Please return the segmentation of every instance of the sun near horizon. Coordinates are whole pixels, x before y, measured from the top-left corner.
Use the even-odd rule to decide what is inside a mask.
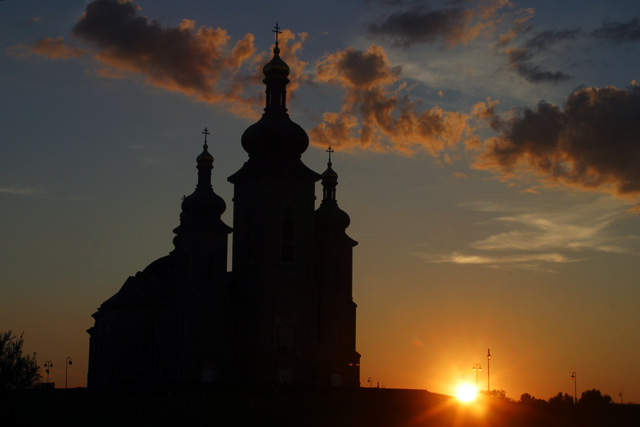
[[[476,399],[477,395],[477,388],[470,384],[463,383],[457,388],[456,392],[456,396],[458,400],[465,403],[470,402]]]

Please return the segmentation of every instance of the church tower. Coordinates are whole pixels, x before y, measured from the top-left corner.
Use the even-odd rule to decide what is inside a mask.
[[[143,270],[128,278],[118,292],[102,304],[94,314],[95,324],[89,329],[90,343],[88,388],[149,387],[157,385],[210,383],[228,380],[227,367],[230,363],[230,354],[225,327],[229,297],[226,287],[227,243],[231,228],[222,222],[221,217],[226,208],[225,202],[212,190],[211,179],[214,158],[208,151],[206,138],[209,133],[205,128],[205,140],[202,153],[197,157],[198,181],[195,191],[183,199],[179,225],[174,231],[174,250],[167,255],[154,261]]]
[[[174,229],[174,255],[176,259],[178,289],[177,300],[179,317],[177,321],[181,328],[176,338],[180,345],[176,346],[178,365],[178,381],[185,383],[205,383],[222,381],[229,377],[228,370],[224,368],[230,357],[230,352],[226,342],[228,296],[226,288],[228,237],[232,230],[220,219],[226,208],[226,204],[222,198],[214,192],[211,181],[214,159],[208,150],[207,137],[209,132],[206,127],[203,132],[205,140],[202,153],[196,157],[198,176],[197,186],[192,194],[183,198],[180,217],[180,225]]]
[[[279,54],[278,37],[279,29],[276,24],[276,41],[272,58],[263,68],[266,91],[266,105],[261,119],[247,129],[242,136],[242,145],[249,157],[240,170],[228,178],[234,186],[233,280],[246,312],[238,318],[238,339],[252,348],[237,348],[236,361],[242,365],[239,373],[262,382],[281,384],[316,382],[318,366],[314,361],[312,329],[313,313],[308,310],[315,295],[313,287],[313,255],[315,184],[321,176],[305,166],[300,157],[310,144],[306,132],[289,118],[286,106],[286,87],[290,70]]]
[[[322,175],[323,198],[321,204],[315,213],[315,277],[317,285],[316,311],[317,321],[317,340],[319,344],[321,371],[326,377],[322,379],[322,383],[334,386],[359,387],[360,356],[356,351],[356,305],[352,298],[352,252],[357,243],[344,232],[350,223],[349,215],[338,207],[336,196],[338,175],[332,168],[331,155],[333,151],[330,146],[327,151],[329,155],[328,167]]]

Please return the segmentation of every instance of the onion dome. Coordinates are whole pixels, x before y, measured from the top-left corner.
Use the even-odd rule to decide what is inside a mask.
[[[321,229],[325,229],[339,231],[344,231],[350,224],[350,219],[349,215],[338,207],[336,196],[336,190],[338,175],[332,168],[332,164],[329,156],[328,168],[322,173],[323,199],[321,204],[315,213],[315,218],[317,226]],[[327,151],[330,155],[334,151],[330,146]]]
[[[276,24],[276,44],[273,50],[273,58],[262,68],[265,77],[263,81],[266,86],[266,104],[263,115],[259,121],[246,129],[241,139],[243,147],[251,157],[299,157],[307,148],[309,144],[309,139],[304,129],[289,118],[286,106],[286,86],[289,82],[288,76],[291,68],[279,57],[280,50],[278,45],[277,34],[279,34],[279,28]]]
[[[288,77],[290,71],[290,67],[279,57],[280,50],[277,43],[273,50],[274,56],[263,68],[263,72],[265,76],[265,80],[273,79],[277,79],[286,80],[287,84],[289,82]],[[266,81],[263,82],[267,83]]]
[[[226,204],[222,198],[214,192],[211,183],[211,174],[214,158],[208,151],[208,146],[206,141],[206,137],[209,133],[206,127],[202,134],[206,134],[202,153],[197,156],[198,182],[195,191],[190,195],[183,198],[181,207],[182,211],[180,215],[180,226],[173,231],[177,234],[183,231],[185,227],[199,227],[213,225],[213,221],[221,216],[226,209]]]

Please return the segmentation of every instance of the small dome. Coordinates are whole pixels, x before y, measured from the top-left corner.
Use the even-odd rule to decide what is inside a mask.
[[[328,168],[321,174],[323,182],[326,181],[336,181],[337,183],[338,175],[332,168],[330,162],[328,166]]]
[[[349,215],[338,207],[337,203],[333,200],[324,200],[316,211],[315,214],[315,219],[317,226],[321,229],[325,228],[326,229],[344,231],[350,224],[350,219]]]
[[[197,156],[196,160],[198,165],[203,164],[210,166],[213,165],[214,159],[212,155],[208,152],[206,144],[205,146],[202,153],[201,154]]]
[[[287,79],[290,72],[290,67],[281,59],[279,55],[280,49],[276,46],[274,49],[274,56],[263,68],[263,72],[266,79],[274,78]]]
[[[226,204],[224,200],[210,189],[197,189],[192,194],[184,198],[181,205],[182,212],[180,217],[189,218],[202,217],[200,218],[218,217],[223,214],[226,209]]]

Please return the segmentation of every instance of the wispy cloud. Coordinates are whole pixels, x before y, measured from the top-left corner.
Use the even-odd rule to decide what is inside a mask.
[[[43,191],[37,188],[31,187],[0,187],[0,193],[16,195],[27,196],[35,196],[42,195]]]
[[[629,249],[617,244],[617,240],[607,235],[604,231],[622,215],[618,212],[597,211],[591,207],[582,206],[578,209],[573,208],[556,212],[537,212],[519,213],[497,217],[494,220],[505,224],[513,229],[508,231],[495,234],[471,244],[472,248],[485,251],[503,251],[507,250],[526,251],[569,250],[573,251],[594,250],[603,252],[624,253]]]
[[[415,255],[429,262],[436,263],[449,263],[465,265],[477,265],[486,266],[492,268],[509,268],[525,270],[532,270],[548,272],[557,272],[552,266],[560,264],[580,261],[577,259],[570,259],[565,255],[558,253],[547,253],[539,254],[492,256],[475,255],[458,252],[454,252],[449,254],[427,254],[421,253]]]
[[[554,266],[567,263],[581,261],[592,256],[594,252],[623,254],[636,252],[638,236],[620,235],[612,231],[613,225],[630,215],[627,205],[609,198],[601,198],[594,201],[566,207],[560,209],[526,208],[519,209],[491,203],[467,204],[462,206],[472,210],[495,214],[490,223],[504,230],[493,233],[483,239],[470,242],[465,249],[442,254],[428,253],[418,253],[414,254],[429,262],[480,265],[496,268],[504,267],[545,271],[555,271]]]
[[[640,20],[636,17],[626,22],[620,22],[606,21],[598,28],[591,33],[592,36],[613,42],[615,44],[621,44],[623,43],[640,41]]]

